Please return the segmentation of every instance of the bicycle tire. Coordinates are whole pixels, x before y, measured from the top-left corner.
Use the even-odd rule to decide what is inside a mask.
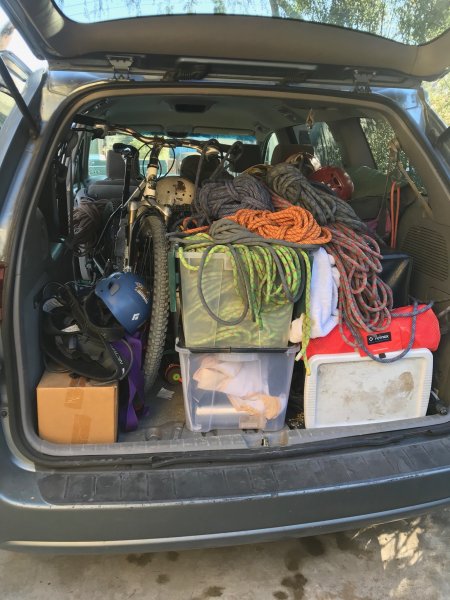
[[[168,245],[166,237],[166,228],[161,218],[155,214],[150,214],[142,217],[139,224],[135,242],[135,257],[133,269],[136,273],[144,277],[151,293],[152,304],[146,349],[143,361],[143,368],[145,380],[145,391],[148,392],[153,385],[158,374],[165,345],[169,314],[169,290],[168,267]],[[148,247],[151,242],[151,253]]]

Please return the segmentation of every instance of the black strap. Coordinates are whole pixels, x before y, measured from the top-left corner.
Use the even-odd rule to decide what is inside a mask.
[[[95,325],[89,317],[86,308],[95,301],[95,294],[94,290],[88,293],[82,305],[77,299],[68,286],[65,286],[65,292],[67,295],[67,305],[74,319],[82,332],[110,341],[116,341],[123,338],[125,334],[124,328],[118,324],[106,327]]]
[[[124,378],[128,372],[129,368],[124,359],[110,343],[124,338],[125,330],[119,325],[111,327],[100,327],[94,324],[89,318],[84,305],[92,298],[93,289],[81,304],[68,286],[59,286],[58,300],[62,306],[58,307],[51,312],[45,312],[41,306],[41,346],[46,354],[57,363],[80,375],[101,381],[107,381]],[[65,314],[76,323],[79,331],[66,331],[56,324],[57,315],[62,318]]]

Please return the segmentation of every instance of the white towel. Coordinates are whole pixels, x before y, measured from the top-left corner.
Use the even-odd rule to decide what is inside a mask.
[[[269,420],[276,418],[286,405],[286,398],[279,396],[270,396],[269,391],[267,365],[261,355],[255,355],[255,360],[250,360],[253,354],[251,353],[233,360],[233,355],[213,354],[205,356],[202,360],[199,367],[192,376],[200,390],[220,391],[226,394],[232,405],[237,412],[245,412],[252,415],[260,415]]]
[[[325,337],[338,323],[339,314],[338,309],[339,272],[335,264],[334,257],[328,254],[324,248],[320,248],[313,254],[313,261],[311,279],[311,338]],[[302,341],[303,315],[291,323],[290,336],[289,338],[292,343],[298,343]]]
[[[218,391],[229,394],[241,397],[245,397],[257,393],[268,394],[267,375],[262,367],[262,363],[260,359],[252,360],[247,360],[243,362],[239,359],[231,360],[225,355],[219,354],[211,354],[205,356],[202,360],[200,366],[193,375],[193,378],[197,383],[199,389]]]

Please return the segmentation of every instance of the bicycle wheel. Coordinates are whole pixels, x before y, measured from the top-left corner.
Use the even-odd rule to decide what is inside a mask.
[[[164,350],[169,314],[169,285],[168,278],[166,229],[161,218],[155,214],[149,214],[141,217],[136,225],[138,229],[133,244],[133,269],[136,274],[144,278],[152,300],[152,305],[146,349],[143,364],[146,392],[151,388],[158,374],[161,360]]]

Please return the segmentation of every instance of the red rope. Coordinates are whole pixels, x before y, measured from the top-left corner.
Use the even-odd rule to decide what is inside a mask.
[[[376,241],[366,234],[356,233],[348,227],[342,224],[334,224],[330,229],[332,233],[332,241],[325,247],[328,253],[334,257],[340,276],[339,296],[340,324],[345,323],[368,332],[385,330],[391,322],[391,311],[393,302],[392,291],[388,285],[383,282],[379,276],[382,270],[380,249]]]

